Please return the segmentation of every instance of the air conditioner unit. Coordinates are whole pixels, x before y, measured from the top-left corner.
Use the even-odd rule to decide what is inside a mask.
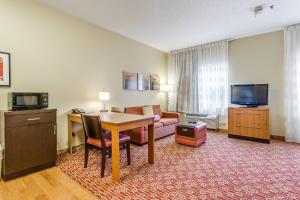
[[[215,129],[215,130],[219,129],[219,116],[217,115],[200,114],[187,113],[185,119],[186,121],[199,122],[203,122],[207,124],[207,128],[211,129]]]

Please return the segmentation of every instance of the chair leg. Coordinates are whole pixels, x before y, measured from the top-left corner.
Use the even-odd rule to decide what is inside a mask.
[[[112,155],[112,150],[111,148],[108,150],[109,156],[110,159]]]
[[[101,177],[104,177],[105,166],[106,158],[106,154],[107,156],[106,151],[106,149],[102,149],[101,153],[102,152],[101,170]]]
[[[130,142],[127,142],[126,146],[127,148],[127,160],[129,166],[131,163],[130,149]]]
[[[84,164],[84,168],[87,168],[88,163],[89,149],[89,145],[87,144],[85,144],[85,155]]]

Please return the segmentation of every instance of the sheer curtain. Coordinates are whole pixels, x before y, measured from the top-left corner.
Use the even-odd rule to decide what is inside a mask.
[[[300,143],[300,25],[295,25],[285,28],[284,32],[285,38],[285,98],[284,96],[285,102],[285,120],[286,132],[285,137],[287,142],[296,142]]]
[[[170,109],[182,112],[196,113],[215,114],[224,115],[227,109],[228,103],[228,41],[221,41],[213,43],[190,48],[170,52],[169,63],[169,79],[171,83],[175,84],[176,91],[171,103]]]

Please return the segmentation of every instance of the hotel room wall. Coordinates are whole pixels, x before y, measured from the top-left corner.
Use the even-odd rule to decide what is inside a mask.
[[[0,22],[1,26],[0,37],[0,51],[11,52],[11,88],[0,88],[1,95],[0,104],[1,109],[7,109],[6,93],[11,91],[20,92],[49,92],[50,108],[58,108],[58,134],[59,148],[63,149],[67,147],[67,115],[74,107],[81,107],[88,111],[100,110],[102,105],[98,100],[98,92],[102,89],[108,90],[111,94],[109,105],[125,106],[162,103],[163,95],[156,91],[126,91],[122,89],[122,70],[147,74],[155,73],[160,75],[162,83],[167,79],[167,54],[156,49],[85,22],[79,19],[62,13],[32,0],[21,1],[17,0],[0,0]],[[78,137],[74,143],[78,144],[83,141]]]
[[[269,97],[270,119],[270,134],[275,135],[284,136],[284,95],[284,34],[282,30],[253,36],[234,40],[229,43],[229,84],[263,83],[269,83]]]

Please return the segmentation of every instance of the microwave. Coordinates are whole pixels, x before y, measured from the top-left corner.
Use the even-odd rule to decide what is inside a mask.
[[[8,94],[8,109],[13,111],[20,110],[32,110],[37,109],[48,108],[48,93],[27,93],[13,92]]]

